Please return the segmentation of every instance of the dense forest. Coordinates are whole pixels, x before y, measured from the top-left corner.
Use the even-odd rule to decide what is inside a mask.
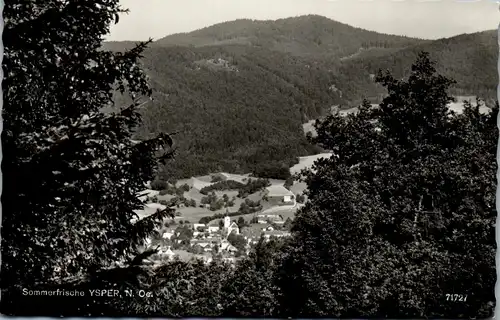
[[[297,56],[326,59],[331,61],[354,54],[361,48],[378,48],[383,51],[427,42],[427,40],[378,33],[354,27],[317,15],[305,15],[298,17],[264,21],[243,19],[221,23],[188,33],[170,35],[156,41],[152,46],[192,46],[197,47],[204,46],[241,44],[242,45],[260,47]]]
[[[497,32],[493,30],[470,34],[466,34],[416,45],[388,54],[371,55],[370,52],[363,52],[359,55],[342,61],[342,65],[338,70],[338,75],[346,86],[338,85],[348,97],[353,98],[361,92],[365,98],[374,98],[383,93],[383,88],[372,81],[370,74],[375,75],[379,69],[390,70],[398,79],[407,76],[410,71],[410,65],[416,58],[419,52],[424,51],[429,52],[436,63],[436,67],[439,72],[448,77],[453,78],[456,82],[450,89],[451,94],[461,96],[476,95],[486,99],[496,99],[496,87],[498,80],[496,69],[497,59]],[[363,98],[358,95],[358,99]]]
[[[261,172],[256,166],[276,166],[278,171],[284,164],[286,168],[296,163],[297,157],[313,153],[318,149],[309,144],[303,135],[302,122],[325,115],[331,105],[339,102],[339,94],[328,89],[332,81],[332,75],[316,66],[306,67],[307,62],[299,58],[259,48],[249,48],[241,46],[209,47],[195,49],[178,47],[174,48],[151,48],[144,53],[143,63],[153,87],[153,100],[143,109],[143,123],[136,132],[136,139],[141,140],[159,132],[176,132],[175,141],[184,163],[168,168],[163,174],[180,178],[217,171],[242,172]]]
[[[437,71],[457,81],[449,90],[454,95],[478,95],[487,99],[495,98],[496,90],[496,47],[495,32],[490,31],[431,41],[381,34],[353,27],[317,15],[310,15],[273,21],[238,20],[219,24],[189,33],[172,35],[152,42],[141,60],[152,85],[154,99],[142,109],[143,123],[136,130],[135,138],[141,140],[160,132],[176,133],[174,138],[178,153],[184,160],[162,167],[160,178],[182,178],[217,171],[267,173],[277,172],[275,177],[283,177],[282,171],[296,163],[298,157],[320,152],[318,148],[310,145],[303,136],[302,123],[324,116],[332,105],[347,107],[359,105],[364,98],[378,104],[387,91],[373,80],[379,70],[390,70],[397,78],[409,75],[409,67],[420,51],[427,51],[437,62]],[[115,51],[122,51],[133,46],[133,42],[104,42],[104,48]]]

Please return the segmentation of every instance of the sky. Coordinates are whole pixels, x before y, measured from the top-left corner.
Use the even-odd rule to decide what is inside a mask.
[[[174,33],[188,32],[222,22],[245,18],[261,20],[271,20],[309,14],[318,14],[340,22],[378,32],[429,39],[435,39],[454,36],[460,34],[495,29],[499,26],[500,16],[498,0],[120,0],[121,6],[130,10],[129,15],[122,15],[118,24],[113,26],[107,40],[113,41],[132,40],[147,40],[150,36],[155,40]]]

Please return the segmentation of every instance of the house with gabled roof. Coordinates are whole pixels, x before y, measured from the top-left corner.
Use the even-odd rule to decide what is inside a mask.
[[[283,186],[281,185],[272,185],[266,188],[266,196],[269,202],[274,202],[280,204],[294,204],[295,198],[294,194]]]

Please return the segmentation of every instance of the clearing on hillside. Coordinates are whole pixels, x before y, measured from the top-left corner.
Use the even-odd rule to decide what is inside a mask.
[[[290,168],[290,170],[291,174],[295,174],[300,172],[301,170],[306,169],[310,169],[316,160],[323,158],[328,158],[332,156],[334,154],[330,153],[323,153],[315,155],[302,157],[299,158],[299,163]]]

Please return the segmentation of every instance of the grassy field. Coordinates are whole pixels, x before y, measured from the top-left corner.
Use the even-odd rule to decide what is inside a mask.
[[[293,174],[299,173],[302,169],[311,168],[314,162],[319,159],[322,158],[326,158],[331,157],[332,153],[321,153],[323,154],[311,155],[313,156],[300,157],[299,159],[299,163],[294,166],[290,168],[290,172]]]
[[[207,185],[211,185],[212,175],[204,175],[206,176],[195,177],[188,179],[179,180],[176,185],[179,186],[186,184],[192,186],[194,181],[194,186],[188,192],[184,192],[184,197],[189,200],[195,200],[197,207],[192,207],[176,208],[176,212],[180,213],[180,216],[176,216],[176,220],[188,221],[191,223],[198,223],[201,218],[218,214],[224,214],[226,211],[233,212],[237,211],[245,200],[237,197],[238,191],[234,190],[214,191],[218,198],[222,198],[225,193],[231,199],[235,196],[234,206],[214,211],[204,208],[199,207],[201,203],[202,198],[205,197],[196,186]],[[262,199],[265,193],[261,190],[247,196],[249,200],[256,202],[260,201],[264,210],[271,208],[270,204]],[[148,204],[144,209],[138,211],[140,218],[145,217],[154,213],[159,204]],[[177,195],[158,195],[158,191],[147,190],[150,196],[155,196],[160,200],[164,200],[169,201]],[[225,173],[226,177],[231,180],[243,182],[249,178],[249,175],[238,175]],[[305,184],[297,183],[291,189],[295,194],[302,193],[305,188]],[[240,216],[249,221],[258,213],[252,214],[233,216],[230,220],[237,220]],[[283,185],[286,180],[270,179],[271,185]],[[285,216],[294,215],[284,211]],[[217,225],[219,218],[211,223]],[[256,179],[259,177],[250,177]]]

